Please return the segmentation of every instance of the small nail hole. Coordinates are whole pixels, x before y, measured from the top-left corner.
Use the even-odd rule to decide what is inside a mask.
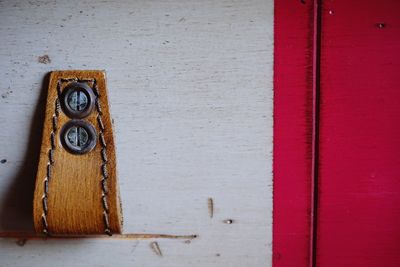
[[[381,29],[385,28],[386,26],[386,24],[384,23],[377,23],[377,27]]]
[[[23,239],[18,239],[16,242],[17,245],[22,247],[23,246],[26,244],[27,240],[28,239],[21,238]]]
[[[224,223],[228,224],[232,224],[234,221],[231,219],[227,219],[223,221]]]

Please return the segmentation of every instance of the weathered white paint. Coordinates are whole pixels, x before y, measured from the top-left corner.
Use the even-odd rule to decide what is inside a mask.
[[[138,1],[77,1],[9,1],[0,1],[0,159],[7,159],[6,163],[0,165],[0,230],[31,230],[30,211],[35,162],[40,140],[41,115],[44,100],[42,82],[46,72],[57,69],[103,69],[107,70],[110,101],[115,124],[119,175],[125,221],[125,232],[136,232],[174,234],[199,234],[198,238],[192,241],[161,239],[157,241],[163,254],[162,258],[156,255],[149,245],[153,240],[116,240],[100,239],[70,240],[28,240],[24,247],[17,246],[14,239],[0,239],[0,266],[228,266],[269,266],[271,261],[272,185],[272,108],[273,0],[225,1],[172,0]],[[215,205],[213,219],[208,216],[207,201],[212,196]],[[48,54],[52,63],[38,63],[38,57]],[[232,224],[223,223],[224,219],[234,219]]]

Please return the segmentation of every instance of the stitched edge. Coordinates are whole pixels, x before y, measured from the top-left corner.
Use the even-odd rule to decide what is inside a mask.
[[[95,104],[98,112],[97,120],[100,129],[99,136],[100,142],[102,147],[101,151],[102,165],[101,164],[102,178],[101,182],[102,194],[101,199],[103,207],[103,217],[105,228],[104,232],[109,235],[112,235],[109,222],[109,208],[107,199],[108,191],[107,183],[108,173],[107,166],[108,160],[106,150],[106,146],[107,146],[104,135],[105,128],[102,119],[102,111],[99,99],[100,95],[97,87],[97,83],[95,79],[82,79],[73,78],[69,79],[59,79],[57,83],[57,96],[55,102],[55,111],[52,118],[52,130],[50,134],[50,139],[51,147],[49,150],[48,155],[47,174],[43,181],[44,185],[44,193],[42,197],[42,205],[43,211],[42,216],[43,234],[50,235],[47,218],[48,210],[48,198],[49,182],[52,177],[52,168],[55,162],[54,156],[54,152],[56,148],[55,141],[55,135],[57,131],[58,122],[58,118],[60,110],[60,102],[59,98],[61,94],[61,84],[64,82],[93,82],[93,90],[96,96]]]
[[[52,169],[55,163],[54,153],[56,148],[55,139],[55,135],[57,131],[58,119],[59,114],[60,110],[60,104],[59,97],[61,89],[61,82],[60,79],[57,83],[57,96],[55,100],[55,108],[54,113],[52,117],[52,130],[50,133],[50,141],[51,147],[48,152],[48,159],[46,175],[43,181],[44,191],[42,198],[42,206],[43,212],[41,217],[42,219],[42,224],[43,228],[42,232],[47,235],[49,235],[48,222],[47,220],[48,208],[49,181],[52,179]]]
[[[97,82],[94,78],[93,83],[93,90],[96,96],[95,104],[98,112],[97,121],[100,129],[99,136],[101,147],[101,153],[102,163],[101,167],[102,177],[101,181],[102,195],[101,197],[103,209],[103,217],[105,229],[104,231],[107,235],[111,236],[112,234],[110,229],[109,218],[109,207],[107,199],[108,191],[107,182],[108,176],[107,163],[108,165],[107,150],[107,146],[104,135],[105,128],[104,124],[102,120],[102,112],[101,105],[99,101],[100,96],[97,85]]]

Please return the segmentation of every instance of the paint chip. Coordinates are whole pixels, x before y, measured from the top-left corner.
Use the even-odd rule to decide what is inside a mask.
[[[2,159],[0,162],[1,164],[5,164],[7,161],[7,159]]]
[[[42,64],[47,64],[51,63],[51,61],[50,57],[46,54],[47,55],[39,56],[38,58],[38,62]]]
[[[8,91],[2,94],[1,97],[4,99],[6,99],[9,95],[13,93],[13,91],[9,90],[11,91]]]

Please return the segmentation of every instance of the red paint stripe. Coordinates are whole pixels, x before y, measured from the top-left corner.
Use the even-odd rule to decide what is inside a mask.
[[[313,119],[313,7],[313,1],[275,0],[275,19],[274,30],[275,34],[274,53],[274,186],[273,213],[273,266],[278,267],[294,266],[299,267],[309,267],[311,263],[310,252],[310,245],[312,241],[310,234],[311,220],[312,175]]]

